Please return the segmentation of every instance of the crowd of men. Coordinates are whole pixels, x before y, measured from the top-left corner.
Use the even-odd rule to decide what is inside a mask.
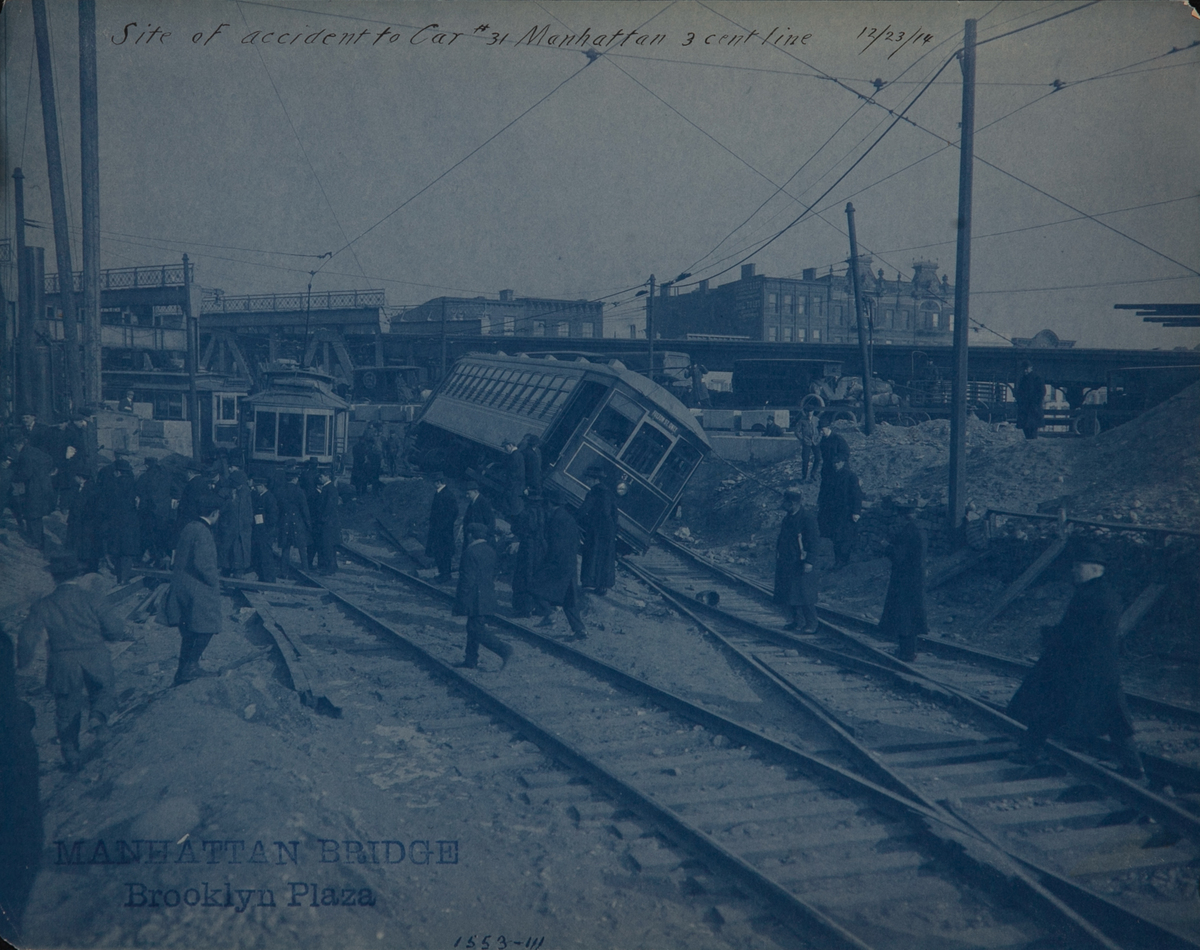
[[[543,466],[539,438],[529,433],[518,442],[504,441],[501,460],[491,467],[494,498],[510,529],[501,536],[495,507],[473,479],[464,485],[466,505],[461,517],[461,545],[456,541],[461,503],[443,474],[432,475],[435,489],[430,508],[425,553],[437,565],[439,582],[451,583],[454,556],[460,555],[455,613],[467,617],[467,642],[462,666],[476,667],[479,646],[485,646],[506,661],[512,649],[486,631],[487,617],[496,615],[495,577],[503,555],[511,569],[512,613],[521,619],[539,615],[543,626],[552,626],[560,607],[575,640],[587,637],[581,614],[581,590],[588,589],[603,597],[615,582],[617,523],[617,488],[600,468],[589,470],[584,476],[590,488],[581,506],[574,514],[557,488],[543,485]]]

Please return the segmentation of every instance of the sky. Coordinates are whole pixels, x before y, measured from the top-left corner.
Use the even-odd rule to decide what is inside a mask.
[[[1200,301],[1200,122],[1200,21],[1179,1],[892,3],[548,2],[133,2],[97,0],[102,267],[161,265],[189,254],[201,285],[238,294],[384,288],[391,305],[416,304],[435,296],[497,294],[603,299],[617,318],[641,309],[636,293],[653,273],[661,281],[685,272],[716,285],[736,278],[744,261],[775,277],[846,267],[846,201],[854,202],[859,247],[892,279],[925,258],[954,274],[962,84],[957,60],[966,18],[978,21],[971,297],[972,345],[998,344],[1048,328],[1081,346],[1164,348],[1200,345],[1200,330],[1150,326],[1115,303]],[[10,0],[2,13],[5,237],[14,237],[11,169],[24,170],[29,244],[42,244],[53,270],[51,218],[30,0]],[[77,20],[75,0],[47,0],[76,269],[81,267]]]

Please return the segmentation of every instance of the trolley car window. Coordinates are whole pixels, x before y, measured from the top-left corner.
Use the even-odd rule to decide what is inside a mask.
[[[701,458],[701,453],[696,447],[683,439],[679,439],[653,480],[653,484],[668,496],[674,498],[682,487]]]
[[[283,457],[298,457],[302,456],[303,426],[304,417],[302,413],[279,413],[277,455]]]
[[[600,414],[590,431],[617,451],[625,444],[643,414],[642,408],[618,392],[614,392],[608,404]]]
[[[622,460],[632,469],[642,475],[649,476],[670,446],[671,439],[655,427],[644,422],[621,456]]]
[[[276,433],[276,413],[271,411],[258,410],[255,415],[255,452],[274,453]]]
[[[321,456],[329,454],[327,450],[327,417],[323,415],[315,415],[309,414],[306,419],[305,454]]]

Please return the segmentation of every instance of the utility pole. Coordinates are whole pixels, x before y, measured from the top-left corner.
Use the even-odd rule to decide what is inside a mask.
[[[649,278],[649,294],[647,299],[646,322],[646,329],[648,344],[648,353],[649,363],[647,375],[653,382],[654,358],[654,337],[653,314],[656,284],[655,275],[651,274]]]
[[[966,443],[968,368],[970,251],[973,174],[973,149],[976,49],[976,19],[967,19],[965,23],[961,65],[963,81],[960,148],[960,172],[955,281],[955,299],[953,340],[954,366],[950,439],[948,520],[953,535],[958,535],[965,515],[966,495]]]
[[[71,401],[75,409],[82,409],[83,389],[79,353],[79,340],[69,239],[69,233],[49,39],[49,27],[45,0],[32,0],[48,173],[51,198],[54,239],[58,271],[59,297],[63,312],[65,366]]]
[[[872,434],[874,426],[870,361],[861,288],[860,283],[859,264],[853,204],[848,202],[845,209],[847,215],[851,256],[850,265],[855,304],[858,338],[863,370],[864,430],[867,437]]]
[[[78,18],[80,77],[81,189],[83,231],[82,238],[82,260],[83,364],[84,399],[91,404],[99,404],[102,399],[101,370],[100,270],[99,265],[100,223],[99,202],[99,150],[96,42],[96,0],[78,0]]]
[[[14,383],[14,412],[21,413],[31,410],[34,405],[33,347],[34,343],[30,280],[30,273],[27,261],[23,183],[24,175],[19,167],[14,169],[14,207],[16,219],[17,280],[18,303],[16,332],[14,337],[16,345]]]
[[[199,399],[197,382],[198,362],[200,356],[198,323],[199,319],[199,309],[193,288],[188,254],[184,254],[182,259],[183,263],[183,272],[184,310],[188,352],[187,363],[189,380],[188,401],[188,416],[190,423],[192,450],[193,459],[197,462],[201,460],[203,453]]]

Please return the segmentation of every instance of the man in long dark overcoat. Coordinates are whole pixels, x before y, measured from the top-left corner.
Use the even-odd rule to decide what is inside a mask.
[[[531,591],[534,578],[543,561],[546,551],[545,526],[545,512],[540,493],[532,492],[527,497],[524,511],[513,520],[512,531],[516,539],[511,582],[513,611],[517,617],[530,617],[536,606],[536,600]]]
[[[918,638],[928,634],[925,592],[925,564],[927,549],[926,535],[918,521],[919,508],[916,500],[905,500],[892,503],[902,516],[902,522],[892,534],[885,548],[885,554],[891,562],[890,576],[882,614],[878,625],[881,635],[896,639],[898,645],[896,657],[907,662],[915,659]]]
[[[1041,376],[1034,372],[1032,364],[1027,361],[1022,364],[1021,374],[1015,387],[1014,395],[1017,408],[1016,424],[1024,433],[1026,439],[1035,439],[1044,418],[1045,383]]]
[[[526,486],[525,461],[523,454],[519,451],[516,444],[510,440],[504,440],[502,447],[505,454],[501,464],[501,502],[504,512],[510,519],[519,514],[524,505],[523,499]]]
[[[129,581],[135,559],[140,563],[142,548],[135,481],[129,460],[121,457],[113,464],[110,476],[99,486],[100,501],[102,508],[102,533],[105,551],[114,562],[118,583],[123,584]]]
[[[221,631],[220,576],[213,527],[219,520],[222,499],[213,492],[196,499],[197,507],[204,513],[184,526],[176,546],[170,587],[164,602],[165,623],[179,628],[181,637],[180,659],[173,685],[182,685],[206,674],[199,661],[212,636]]]
[[[463,550],[467,545],[466,528],[469,524],[475,523],[483,525],[486,530],[484,537],[489,543],[495,538],[496,530],[496,519],[493,507],[487,497],[481,494],[478,484],[472,481],[466,484],[466,493],[468,504],[463,519]]]
[[[618,525],[617,497],[615,491],[604,483],[601,472],[591,470],[584,476],[590,488],[578,512],[577,519],[583,531],[583,544],[580,583],[580,587],[592,589],[602,597],[615,583],[616,542]]]
[[[803,507],[801,492],[790,490],[784,494],[784,508],[787,513],[782,521],[777,539],[774,590],[774,601],[789,612],[790,618],[784,629],[793,630],[799,629],[801,614],[804,619],[803,633],[810,634],[818,630],[818,618],[815,609],[818,597],[818,574],[815,564],[815,555],[818,536],[816,521],[811,511]]]
[[[90,584],[80,577],[82,566],[73,558],[53,560],[49,568],[57,584],[54,591],[34,604],[18,633],[18,668],[28,667],[33,660],[38,640],[44,631],[47,638],[47,688],[55,697],[55,722],[66,769],[76,771],[80,762],[79,739],[82,716],[90,700],[90,718],[98,721],[101,734],[106,730],[108,717],[115,709],[114,676],[110,654],[104,641],[125,639],[125,626]]]
[[[259,580],[268,583],[274,583],[277,579],[277,571],[276,558],[273,546],[279,532],[279,505],[275,495],[264,480],[255,479],[252,498],[253,510],[252,542],[253,568]]]
[[[818,491],[817,508],[818,527],[822,537],[833,538],[834,526],[831,517],[832,510],[830,500],[835,479],[836,465],[839,460],[847,464],[850,456],[848,444],[840,434],[834,433],[827,424],[820,429],[820,439],[818,445],[820,457],[820,483]]]
[[[316,522],[316,541],[319,570],[321,574],[331,574],[337,571],[336,549],[342,543],[342,535],[339,506],[340,498],[336,484],[327,473],[322,472],[319,476],[319,492]]]
[[[1042,628],[1043,653],[1007,706],[1008,715],[1028,726],[1022,742],[1022,757],[1036,759],[1050,735],[1088,740],[1108,734],[1122,763],[1122,774],[1138,779],[1144,775],[1139,754],[1132,743],[1133,727],[1121,685],[1117,649],[1121,606],[1105,575],[1106,557],[1096,544],[1082,544],[1077,548],[1072,569],[1075,591],[1058,625]]]
[[[248,479],[240,469],[233,469],[229,474],[227,494],[225,498],[220,519],[216,527],[216,537],[219,567],[228,576],[239,576],[251,569],[253,561],[253,538],[254,508]]]
[[[447,582],[451,579],[452,562],[455,546],[454,531],[458,516],[459,500],[456,494],[448,485],[444,476],[439,473],[433,476],[435,491],[431,504],[425,552],[438,566],[438,582]]]
[[[40,550],[44,547],[45,538],[43,518],[54,510],[56,495],[52,482],[55,471],[51,457],[33,443],[23,429],[14,444],[18,453],[13,470],[13,482],[20,492],[15,510],[19,515],[26,539]]]
[[[15,676],[14,645],[5,631],[0,628],[0,857],[0,938],[15,946],[23,942],[22,928],[23,914],[41,863],[44,829],[39,787],[39,756],[34,736],[35,712],[31,705],[19,698]]]
[[[831,477],[822,479],[821,490],[825,492],[824,507],[819,509],[818,517],[821,534],[833,541],[836,567],[842,567],[847,564],[857,535],[857,524],[861,516],[863,496],[860,479],[848,467],[847,463],[839,458],[834,463],[834,469]]]
[[[299,483],[299,475],[294,469],[287,473],[277,490],[276,495],[280,510],[279,537],[282,564],[286,567],[290,562],[291,547],[297,547],[300,568],[305,571],[309,565],[309,549],[312,542],[312,520],[307,498]]]
[[[540,495],[542,491],[542,458],[540,446],[540,438],[532,432],[522,438],[520,449],[524,459],[526,489],[529,494],[536,493]]]
[[[495,573],[498,556],[484,536],[484,527],[476,523],[468,526],[466,530],[468,542],[460,563],[458,584],[453,612],[455,616],[466,616],[467,637],[463,662],[454,665],[464,668],[476,668],[478,664],[478,652],[481,645],[500,656],[503,666],[512,654],[512,648],[486,629],[487,618],[496,614],[498,607],[494,586]]]
[[[99,570],[99,562],[104,552],[100,535],[100,514],[101,508],[98,491],[91,475],[77,470],[72,477],[73,486],[64,499],[67,512],[67,548],[83,566],[85,572],[94,573]]]
[[[552,490],[547,497],[550,505],[546,525],[546,552],[530,586],[530,591],[537,603],[537,611],[544,615],[542,626],[553,625],[553,605],[561,606],[576,639],[586,637],[586,630],[579,612],[579,597],[577,564],[580,539],[580,531],[577,521],[561,501],[556,491]]]
[[[152,456],[146,459],[146,468],[136,480],[135,487],[138,500],[138,512],[142,546],[144,550],[148,550],[155,565],[169,557],[171,528],[173,523],[173,513],[171,505],[171,473]]]

